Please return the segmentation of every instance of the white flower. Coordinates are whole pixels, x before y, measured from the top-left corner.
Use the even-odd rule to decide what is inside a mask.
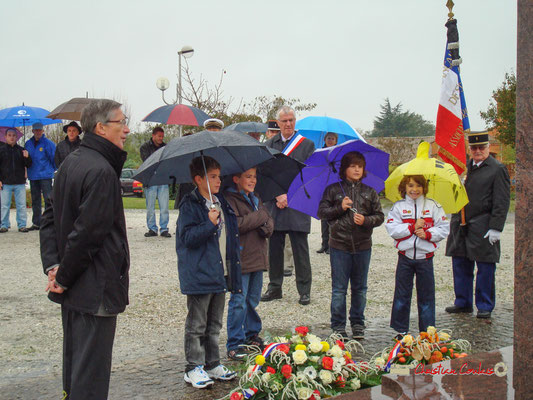
[[[313,353],[318,353],[322,351],[323,345],[322,345],[319,340],[318,342],[310,342],[310,344],[308,346],[309,351]]]
[[[343,371],[342,369],[342,375],[346,378],[348,378],[350,374],[348,371],[344,369]]]
[[[333,357],[342,357],[343,355],[343,351],[338,345],[334,345],[330,350],[328,350],[327,354]]]
[[[250,365],[247,370],[247,373],[250,374],[251,374],[254,367],[254,365]]]
[[[334,377],[332,373],[330,371],[323,369],[319,372],[319,377],[322,382],[327,385],[328,385],[332,382]]]
[[[345,364],[345,362],[344,358],[340,357],[333,357],[333,366],[332,368],[333,372],[338,373],[340,373],[342,369],[342,368]]]
[[[296,381],[301,382],[306,381],[307,379],[307,375],[302,372],[297,372],[296,375]]]
[[[375,365],[380,368],[381,368],[385,365],[385,361],[384,358],[380,357],[377,357],[375,360]]]
[[[350,382],[350,387],[354,390],[358,390],[361,386],[360,380],[357,378],[353,378]]]
[[[290,341],[293,343],[303,343],[302,339],[299,335],[295,335],[291,337]]]
[[[299,400],[308,400],[311,395],[313,394],[313,390],[307,387],[302,387],[297,389],[297,393],[298,397]]]
[[[273,374],[266,372],[268,373],[264,373],[261,378],[263,382],[263,383],[268,384],[269,380],[270,382],[271,376]]]
[[[315,368],[311,366],[307,367],[306,367],[303,372],[306,376],[313,380],[317,377],[317,374]]]
[[[320,356],[309,356],[309,361],[316,363],[318,363],[318,362],[320,358]]]
[[[303,350],[297,350],[293,352],[292,357],[295,363],[295,364],[299,365],[304,364],[307,360],[307,355],[305,351]]]
[[[306,337],[307,341],[310,343],[318,342],[319,344],[321,341],[321,340],[318,336],[311,334],[307,334]]]

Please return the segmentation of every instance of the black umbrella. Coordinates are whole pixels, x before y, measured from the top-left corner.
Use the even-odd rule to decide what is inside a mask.
[[[287,193],[292,182],[306,165],[306,164],[287,156],[275,149],[267,148],[274,157],[257,165],[257,183],[254,192],[258,194],[262,201],[265,202],[272,200],[279,195]],[[231,175],[224,177],[222,185],[222,189],[235,186]]]
[[[249,121],[241,122],[232,124],[227,127],[224,131],[228,130],[232,130],[244,133],[254,133],[256,132],[261,133],[265,133],[267,129],[268,125],[264,123]]]
[[[273,157],[268,148],[254,139],[244,134],[234,131],[215,132],[211,131],[202,131],[193,135],[172,139],[167,145],[153,153],[140,167],[133,178],[148,186],[192,182],[189,170],[189,166],[193,158],[204,155],[215,159],[221,164],[221,175],[229,175],[244,171]]]

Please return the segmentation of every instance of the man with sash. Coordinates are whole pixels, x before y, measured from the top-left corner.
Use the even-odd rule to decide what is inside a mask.
[[[284,251],[286,236],[288,235],[293,249],[296,283],[300,298],[298,303],[305,305],[310,304],[310,294],[312,277],[309,253],[308,239],[311,223],[311,217],[288,207],[287,194],[283,194],[266,204],[274,220],[274,232],[269,242],[269,256],[270,262],[269,277],[270,281],[267,290],[261,297],[261,301],[270,301],[282,298],[282,287],[284,275]],[[268,147],[281,151],[288,156],[303,162],[314,152],[315,148],[312,141],[303,137],[295,132],[295,126],[296,118],[294,109],[284,105],[277,111],[277,122],[281,132],[266,142]]]

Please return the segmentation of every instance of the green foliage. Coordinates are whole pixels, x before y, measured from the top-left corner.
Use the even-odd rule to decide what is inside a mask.
[[[512,72],[505,74],[505,79],[497,90],[493,91],[492,98],[486,111],[479,112],[486,124],[488,129],[496,129],[498,134],[498,139],[503,143],[515,147],[516,133],[516,75]]]
[[[402,104],[400,103],[393,107],[387,97],[384,104],[380,106],[381,110],[380,115],[374,119],[374,128],[369,136],[374,137],[403,137],[426,136],[433,136],[435,132],[435,127],[431,122],[426,120],[419,114],[409,111],[402,111]]]
[[[281,96],[257,96],[249,103],[245,103],[243,106],[249,113],[257,115],[265,121],[276,119],[276,111],[281,107],[285,105],[292,107],[297,113],[303,111],[310,111],[317,107],[317,103],[301,103],[300,98],[292,98],[286,99]]]

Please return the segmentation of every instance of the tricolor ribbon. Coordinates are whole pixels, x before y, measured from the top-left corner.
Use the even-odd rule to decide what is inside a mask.
[[[286,344],[288,343],[272,343],[267,346],[266,347],[263,352],[262,355],[265,359],[272,353],[272,351],[281,345]],[[252,373],[253,373],[261,369],[261,366],[258,364],[256,364],[253,368],[251,372]]]
[[[255,395],[258,391],[258,389],[256,388],[248,388],[243,390],[243,394],[245,399],[249,399]]]
[[[392,363],[396,357],[399,352],[401,345],[401,341],[398,341],[391,351],[390,353],[386,364],[384,369],[386,373],[387,372],[389,371],[392,364]]]
[[[292,138],[283,150],[282,153],[288,156],[303,142],[305,138],[299,134],[294,134],[293,138]]]

